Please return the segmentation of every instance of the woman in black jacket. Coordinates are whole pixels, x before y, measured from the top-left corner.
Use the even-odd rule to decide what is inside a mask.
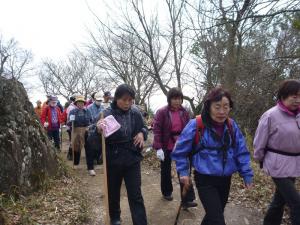
[[[109,211],[112,225],[116,225],[121,224],[120,219],[120,191],[123,178],[124,179],[127,191],[132,220],[134,225],[146,225],[147,223],[146,213],[143,199],[141,191],[141,172],[140,161],[142,160],[142,156],[141,152],[145,141],[147,137],[147,129],[145,125],[141,114],[136,107],[132,106],[135,95],[134,91],[130,86],[123,84],[117,87],[113,101],[110,107],[104,111],[104,118],[112,114],[121,126],[121,128],[110,136],[106,138],[106,146],[107,164]],[[102,131],[99,124],[103,122],[100,120],[97,125],[98,131]]]

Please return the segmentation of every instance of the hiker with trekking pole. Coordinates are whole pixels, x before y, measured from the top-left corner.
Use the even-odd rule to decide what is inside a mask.
[[[81,151],[85,144],[85,136],[88,129],[88,127],[91,123],[92,121],[92,117],[89,111],[84,107],[85,101],[84,97],[82,96],[76,96],[75,102],[74,103],[77,107],[70,111],[67,124],[72,127],[72,132],[71,136],[72,140],[73,169],[77,168],[80,162]]]
[[[94,160],[97,154],[97,164],[100,165],[101,163],[101,159],[102,155],[101,151],[101,147],[98,146],[97,143],[93,142],[93,140],[91,140],[91,134],[90,136],[91,129],[89,129],[85,136],[85,143],[86,157],[87,165],[90,177],[91,176],[95,176],[96,174],[94,168]],[[100,113],[105,109],[102,105],[102,93],[98,92],[93,95],[94,102],[88,106],[87,105],[87,109],[90,113],[92,118],[92,123],[95,124],[100,118]],[[97,141],[99,137],[94,140]]]
[[[183,130],[178,139],[172,154],[172,159],[176,161],[176,169],[180,176],[180,180],[186,188],[191,185],[190,172],[189,157],[192,157],[192,165],[194,169],[194,179],[200,199],[206,213],[202,221],[201,225],[225,225],[224,210],[229,196],[232,174],[238,172],[243,179],[245,188],[251,188],[253,176],[250,159],[250,154],[247,148],[245,139],[237,124],[233,119],[229,118],[229,113],[233,106],[230,94],[222,88],[218,87],[211,90],[204,99],[204,104],[203,109],[200,115],[190,121]]]
[[[168,201],[172,201],[173,199],[172,193],[173,189],[171,173],[171,166],[172,162],[171,158],[171,154],[177,140],[177,139],[185,126],[189,122],[190,118],[189,114],[186,109],[182,107],[183,99],[183,95],[182,91],[178,88],[171,88],[167,95],[167,99],[168,105],[163,107],[156,112],[154,120],[153,128],[154,138],[153,147],[156,151],[158,159],[161,161],[161,191],[163,199]],[[187,190],[186,196],[182,196],[181,201],[183,208],[196,207],[195,196],[193,185]],[[183,186],[181,183],[180,186],[181,194],[183,191]]]
[[[105,140],[105,144],[102,148],[106,148],[106,153],[103,157],[104,166],[107,162],[107,172],[108,194],[109,211],[110,221],[110,225],[117,225],[121,224],[120,194],[122,181],[124,180],[127,191],[128,198],[133,225],[146,225],[147,221],[146,212],[141,190],[141,164],[142,156],[141,152],[143,148],[148,132],[140,112],[132,106],[135,95],[134,91],[128,84],[123,84],[118,86],[115,92],[114,99],[110,107],[104,110],[104,119],[98,120],[96,132],[99,134],[104,132]]]

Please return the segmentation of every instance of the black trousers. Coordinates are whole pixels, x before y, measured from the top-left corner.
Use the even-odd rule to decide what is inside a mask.
[[[120,193],[122,181],[124,179],[127,191],[128,199],[129,204],[131,213],[132,220],[134,225],[146,225],[147,223],[146,212],[142,195],[141,190],[141,172],[140,161],[129,166],[114,165],[108,166],[108,184],[109,206],[109,213],[111,219],[120,219],[121,210],[120,209]]]
[[[292,225],[300,225],[300,195],[295,186],[295,178],[272,178],[276,186],[276,190],[273,197],[272,201],[270,204],[267,212],[264,219],[264,225],[280,225],[282,220],[284,209],[284,205],[287,204],[290,209],[290,214]]]
[[[100,159],[102,154],[101,153],[101,144],[99,147],[99,144],[94,146],[90,143],[89,142],[87,136],[88,138],[88,132],[86,132],[85,137],[85,147],[84,145],[86,155],[86,159],[87,167],[88,170],[93,170],[94,168],[94,160],[97,156],[97,160],[99,157],[99,161]]]
[[[47,132],[49,139],[54,141],[54,144],[55,148],[60,149],[60,143],[59,130],[51,130],[47,131]]]
[[[173,190],[172,180],[171,173],[171,166],[172,162],[171,157],[171,151],[165,150],[164,151],[165,158],[164,161],[161,161],[161,189],[162,195],[166,196],[170,196],[172,194]],[[192,185],[184,198],[185,199],[181,199],[183,203],[187,202],[191,202],[195,200],[195,194],[194,190],[193,185]],[[183,189],[183,184],[180,183],[180,188],[181,194]]]
[[[67,131],[69,139],[69,142],[71,142],[71,129],[68,129]]]
[[[92,150],[92,145],[91,147],[87,140],[88,134],[88,132],[86,132],[85,135],[85,145],[84,145],[86,157],[87,169],[89,170],[93,170],[94,168],[94,160],[93,162],[94,156],[94,152]]]
[[[231,180],[231,176],[212,176],[200,174],[195,171],[195,181],[196,185],[199,195],[199,197],[204,208],[206,213],[202,221],[201,225],[225,225],[224,212],[225,207],[227,203],[230,190]]]
[[[74,165],[79,165],[80,161],[81,153],[81,151],[77,151],[79,152],[74,151]]]

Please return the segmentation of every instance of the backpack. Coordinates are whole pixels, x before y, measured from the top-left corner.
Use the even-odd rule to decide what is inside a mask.
[[[199,116],[196,116],[196,133],[194,138],[193,149],[191,154],[192,156],[199,152],[201,150],[196,150],[196,147],[201,140],[202,137],[204,133],[205,127],[205,126],[202,119],[201,115],[197,115]],[[227,120],[226,118],[226,124],[228,128],[229,132],[233,145],[235,145],[235,139],[233,129],[232,119],[228,118]]]

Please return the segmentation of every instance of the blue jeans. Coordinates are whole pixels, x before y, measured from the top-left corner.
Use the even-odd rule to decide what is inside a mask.
[[[295,178],[272,178],[276,186],[276,190],[271,203],[270,204],[267,212],[264,219],[264,225],[280,225],[282,220],[284,209],[284,205],[287,204],[290,209],[290,214],[292,225],[300,225],[300,195],[295,186]]]

